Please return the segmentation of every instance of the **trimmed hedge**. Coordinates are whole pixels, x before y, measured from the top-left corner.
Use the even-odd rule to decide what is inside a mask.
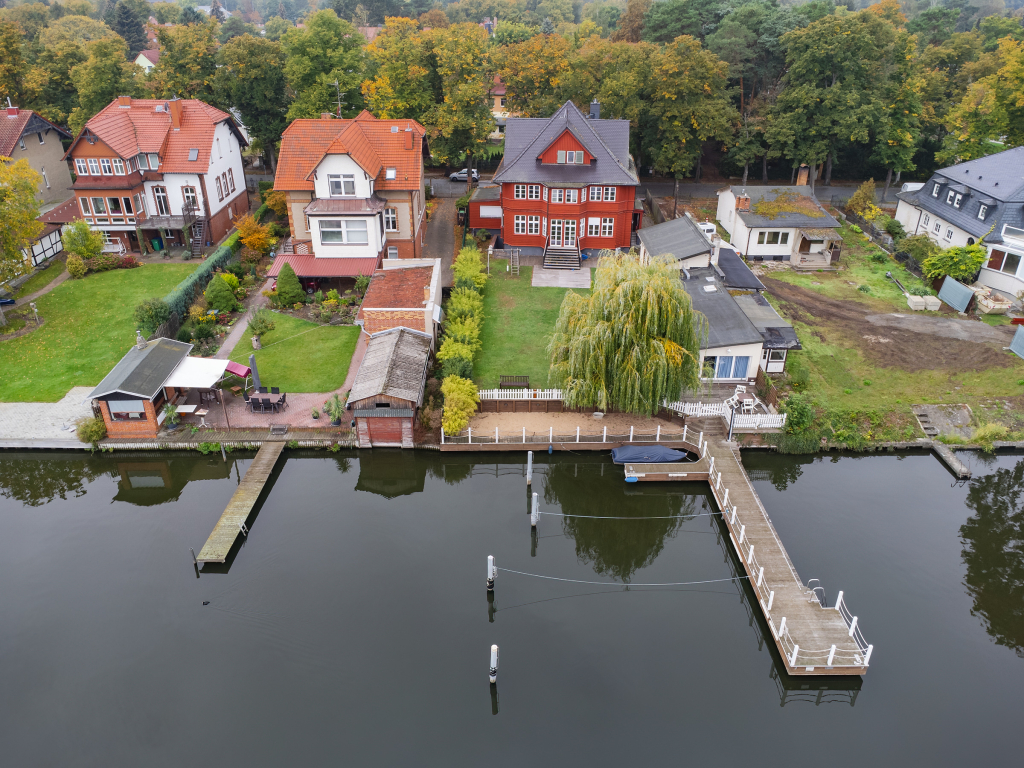
[[[197,295],[203,291],[217,270],[224,267],[241,247],[237,230],[193,272],[174,288],[163,300],[168,306],[171,312],[177,313],[179,317],[184,318],[189,308]],[[255,213],[255,217],[259,222],[269,209],[264,203]]]

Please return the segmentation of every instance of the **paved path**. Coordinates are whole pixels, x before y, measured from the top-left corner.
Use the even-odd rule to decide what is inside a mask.
[[[15,306],[21,306],[33,301],[46,294],[65,281],[70,278],[70,274],[65,270],[64,272],[40,290],[15,300]]]
[[[94,387],[74,387],[57,403],[0,403],[0,440],[77,440],[74,431],[74,422],[80,418],[92,416],[92,411],[86,399]]]
[[[244,336],[248,327],[248,322],[254,312],[267,304],[268,298],[262,295],[262,290],[268,290],[272,281],[268,280],[266,284],[258,288],[256,292],[249,300],[249,305],[247,311],[236,322],[215,355],[213,359],[229,359],[235,347]]]
[[[553,287],[590,289],[591,285],[591,269],[587,267],[577,270],[546,269],[540,266],[535,266],[532,271],[533,273],[531,285],[535,287]]]
[[[449,287],[453,285],[452,264],[454,258],[455,242],[454,228],[456,219],[455,202],[451,199],[435,198],[437,206],[427,226],[423,258],[442,259],[442,286]]]
[[[341,388],[337,391],[342,395],[351,390],[368,345],[369,335],[361,330],[349,367],[346,378]]]

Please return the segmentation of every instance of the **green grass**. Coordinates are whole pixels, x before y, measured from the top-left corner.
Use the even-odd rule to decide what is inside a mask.
[[[274,313],[275,329],[262,337],[263,349],[255,353],[258,370],[262,385],[279,387],[284,393],[311,393],[328,392],[338,389],[345,381],[360,332],[358,326],[321,326],[306,320]],[[247,334],[243,336],[230,357],[234,361],[247,364],[249,357],[253,352]]]
[[[990,326],[1002,326],[1011,324],[1011,320],[1007,315],[993,314],[982,314],[980,317],[983,322]]]
[[[47,267],[31,276],[18,290],[15,295],[15,298],[20,298],[33,293],[43,288],[62,274],[64,270],[64,259],[52,261]]]
[[[491,260],[491,278],[484,288],[484,308],[485,318],[481,336],[482,348],[474,364],[474,379],[481,388],[497,388],[500,375],[529,375],[531,387],[547,388],[550,363],[547,349],[564,295],[570,289],[558,288],[536,288],[531,286],[532,267],[521,267],[519,277],[508,276],[505,270],[505,260]]]
[[[144,299],[164,296],[193,269],[194,265],[176,264],[172,265],[150,265],[130,270],[114,270],[63,283],[37,301],[40,316],[46,323],[38,331],[0,343],[0,401],[11,402],[24,401],[53,402],[62,398],[72,386],[96,386],[135,341],[135,324],[132,317],[135,306]]]

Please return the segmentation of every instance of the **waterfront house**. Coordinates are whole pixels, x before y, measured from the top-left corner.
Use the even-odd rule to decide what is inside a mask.
[[[980,244],[986,247],[989,257],[978,278],[978,283],[1013,296],[1024,289],[1024,148],[1018,148],[937,170],[921,188],[899,191],[896,217],[908,235],[925,233],[943,248]]]
[[[600,103],[592,103],[589,116],[582,113],[570,100],[548,118],[507,118],[504,157],[492,181],[501,188],[496,200],[491,192],[470,217],[470,227],[498,230],[506,246],[520,249],[523,255],[544,256],[545,267],[579,269],[582,255],[606,249],[627,248],[633,243],[633,233],[642,226],[642,207],[636,193],[639,183],[636,167],[629,153],[629,120],[600,119]]]
[[[216,243],[232,229],[234,220],[249,210],[241,153],[247,144],[231,115],[198,100],[137,99],[121,95],[88,121],[66,154],[78,175],[73,187],[84,219],[104,236],[105,250],[114,252],[141,251],[143,241],[155,249],[173,245],[188,245],[196,256],[207,243]]]
[[[62,202],[69,197],[72,184],[71,174],[64,158],[64,151],[61,138],[71,139],[71,134],[31,110],[20,109],[16,106],[8,106],[0,122],[0,157],[7,157],[14,161],[25,159],[32,168],[40,174],[37,199],[44,205]]]
[[[362,325],[364,331],[370,335],[394,328],[403,327],[430,334],[432,338],[432,347],[436,341],[442,316],[441,259],[385,259],[382,263],[382,268],[375,271],[356,318],[356,323]]]
[[[274,189],[287,194],[290,231],[269,273],[275,277],[284,263],[290,264],[300,278],[326,280],[373,274],[383,258],[420,258],[426,229],[423,181],[423,147],[425,128],[413,120],[379,120],[366,110],[353,119],[338,119],[326,112],[318,119],[297,119],[283,133]]]
[[[727,232],[734,249],[751,261],[786,261],[797,267],[816,268],[828,266],[840,253],[842,238],[839,232],[839,222],[826,212],[814,196],[810,186],[777,187],[732,185],[718,191],[717,219]]]
[[[433,337],[429,334],[403,327],[397,327],[371,335],[348,399],[348,408],[353,412],[359,447],[413,447],[413,430],[416,413],[422,401]]]

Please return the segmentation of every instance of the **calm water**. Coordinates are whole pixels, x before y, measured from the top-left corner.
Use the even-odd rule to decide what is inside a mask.
[[[744,460],[802,578],[820,578],[832,602],[840,588],[876,651],[863,685],[779,676],[774,651],[744,589],[731,582],[672,588],[594,586],[500,573],[492,605],[483,586],[488,553],[504,568],[583,581],[673,582],[732,578],[735,574],[701,485],[625,485],[621,470],[598,456],[543,455],[534,484],[547,513],[669,518],[613,521],[542,515],[537,538],[531,536],[521,464],[476,462],[449,454],[376,451],[355,456],[293,456],[281,463],[247,541],[228,568],[196,573],[188,550],[203,545],[251,458],[155,455],[96,457],[2,454],[0,465],[0,755],[8,766],[342,765],[738,765],[742,759],[769,765],[1017,765],[1024,684],[1024,465],[1018,457],[973,458],[977,480],[958,488],[936,459],[922,455],[803,459],[752,453]],[[502,647],[496,702],[487,683],[488,647]]]

